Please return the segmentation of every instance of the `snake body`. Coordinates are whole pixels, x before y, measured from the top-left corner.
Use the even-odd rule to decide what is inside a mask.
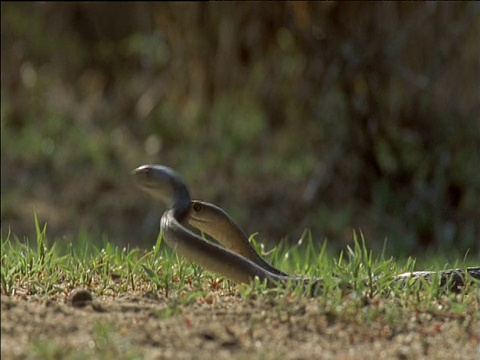
[[[270,287],[280,282],[297,281],[304,281],[297,278],[291,278],[278,270],[274,272],[270,272],[263,267],[264,263],[262,258],[260,265],[243,256],[207,241],[192,232],[184,225],[189,214],[192,202],[189,192],[180,176],[169,168],[159,165],[144,165],[134,170],[133,174],[140,188],[166,203],[170,207],[162,216],[160,226],[163,238],[170,247],[191,261],[199,264],[209,270],[222,275],[236,282],[245,283],[250,283],[257,277],[262,281],[266,281]],[[200,223],[193,217],[189,218],[195,223]],[[212,227],[207,227],[209,232]],[[257,255],[257,261],[261,258]]]
[[[212,204],[197,200],[192,200],[184,181],[175,171],[167,167],[159,165],[144,165],[132,171],[139,187],[157,199],[162,200],[169,208],[163,215],[161,219],[161,230],[163,238],[170,247],[191,261],[197,263],[207,269],[236,282],[249,283],[258,278],[271,287],[286,283],[301,284],[313,294],[321,287],[322,279],[307,279],[290,276],[269,264],[259,255],[251,245],[245,232],[230,217],[224,210]],[[439,276],[441,285],[448,285],[454,290],[464,285],[470,277],[480,280],[480,266],[465,269],[452,269],[440,271],[420,271],[404,273],[394,277],[394,282],[405,282],[409,279],[417,279],[422,278],[427,280],[435,276]],[[187,223],[209,235],[227,248],[222,247],[203,239],[188,229]]]

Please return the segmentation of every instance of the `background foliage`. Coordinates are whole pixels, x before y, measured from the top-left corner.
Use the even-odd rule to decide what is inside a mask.
[[[103,234],[119,244],[148,246],[154,242],[162,209],[133,186],[129,171],[142,163],[163,163],[183,174],[194,196],[221,205],[250,233],[261,232],[257,239],[274,243],[285,237],[295,241],[307,227],[319,242],[328,237],[331,246],[340,248],[352,240],[352,228],[361,228],[370,246],[381,247],[387,237],[387,253],[397,251],[408,253],[428,249],[464,254],[469,249],[478,253],[480,228],[480,140],[479,65],[480,7],[475,3],[351,3],[339,2],[162,4],[158,3],[2,3],[1,46],[1,210],[2,232],[34,236],[33,211],[47,224],[50,236],[72,240],[85,230],[101,242]]]

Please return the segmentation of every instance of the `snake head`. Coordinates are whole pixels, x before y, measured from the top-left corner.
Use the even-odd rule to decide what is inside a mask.
[[[248,257],[255,252],[249,242],[248,237],[241,227],[221,208],[213,204],[198,200],[192,200],[188,211],[185,216],[185,219],[188,224],[209,235],[214,239],[230,249],[244,256]]]
[[[131,171],[136,183],[141,189],[149,194],[154,198],[163,202],[169,207],[173,208],[180,212],[187,211],[191,198],[183,178],[172,169],[162,165],[143,165]]]
[[[218,229],[227,232],[231,227],[236,225],[234,222],[224,210],[213,204],[198,200],[192,200],[190,203],[189,211],[186,219],[188,223],[202,231],[210,234],[213,230]]]

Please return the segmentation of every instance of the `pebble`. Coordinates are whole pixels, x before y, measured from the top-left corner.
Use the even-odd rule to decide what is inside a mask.
[[[77,307],[83,307],[91,303],[93,299],[92,295],[91,294],[88,290],[84,289],[77,289],[75,290],[74,290],[71,296],[71,302],[72,306]]]

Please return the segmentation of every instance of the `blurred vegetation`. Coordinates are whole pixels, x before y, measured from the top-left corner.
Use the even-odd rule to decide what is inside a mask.
[[[73,240],[84,230],[100,241],[105,234],[115,243],[146,246],[154,243],[163,207],[146,198],[132,183],[129,170],[144,163],[163,163],[183,174],[194,196],[215,203],[227,210],[249,233],[258,232],[257,240],[275,243],[284,238],[295,242],[308,227],[319,242],[326,238],[335,249],[352,240],[352,229],[361,228],[371,247],[381,248],[387,238],[387,253],[411,253],[426,249],[453,254],[480,252],[480,138],[479,67],[480,7],[475,3],[364,3],[360,2],[228,3],[19,3],[1,2],[1,211],[2,231],[24,236],[34,236],[33,211],[48,224],[49,235]]]

